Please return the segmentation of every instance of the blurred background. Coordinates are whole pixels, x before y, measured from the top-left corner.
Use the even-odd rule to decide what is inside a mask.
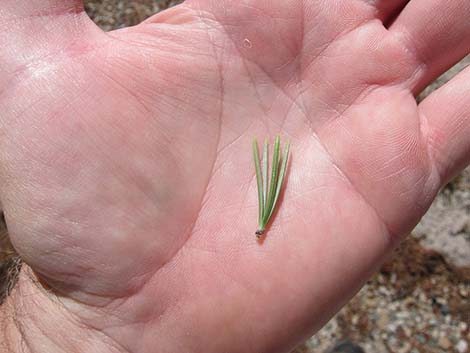
[[[296,353],[362,353],[470,353],[470,169],[468,169],[442,189],[429,211],[410,237],[403,243],[396,253],[351,301],[319,332],[294,351]],[[181,2],[180,0],[85,0],[86,9],[91,18],[102,28],[107,31],[137,24],[151,15]],[[3,216],[0,219],[0,303],[13,285],[21,264],[10,244]],[[437,80],[422,93],[418,101],[443,84],[470,63],[470,59],[466,58]]]

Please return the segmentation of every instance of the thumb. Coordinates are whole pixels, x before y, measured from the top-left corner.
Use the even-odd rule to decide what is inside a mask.
[[[59,52],[63,52],[64,48],[74,48],[73,44],[88,34],[100,32],[85,12],[82,0],[2,0],[0,12],[0,44],[2,48],[0,52],[0,89],[15,75],[25,70],[32,64]]]
[[[84,9],[82,0],[8,0],[4,0],[2,4],[2,15],[9,14],[12,16],[23,18],[30,17],[34,17],[62,15],[70,13],[80,13]]]

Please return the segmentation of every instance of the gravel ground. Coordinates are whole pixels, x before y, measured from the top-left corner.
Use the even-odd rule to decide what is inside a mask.
[[[397,251],[396,255],[382,267],[381,271],[369,281],[350,303],[346,306],[318,333],[304,344],[297,352],[324,352],[335,342],[347,339],[359,344],[366,353],[468,353],[468,342],[470,342],[470,269],[455,268],[448,264],[442,255],[436,252],[424,249],[415,238],[408,238]]]
[[[426,216],[417,228],[413,237],[409,237],[396,252],[395,256],[383,266],[380,272],[369,281],[350,303],[346,306],[318,333],[297,349],[295,353],[323,353],[340,341],[350,341],[359,344],[366,353],[470,353],[470,268],[467,262],[470,256],[466,249],[470,247],[470,171],[467,171],[443,189]],[[98,25],[105,30],[109,30],[137,24],[150,15],[181,1],[153,0],[126,1],[122,0],[85,0],[86,10]],[[0,220],[0,294],[11,287],[11,281],[20,265],[14,258],[3,223]],[[418,99],[421,99],[448,80],[470,62],[467,58],[429,87]]]
[[[103,30],[107,31],[124,27],[136,25],[148,17],[162,10],[182,2],[182,0],[139,0],[135,1],[129,0],[85,0],[85,7],[87,12],[90,16]]]

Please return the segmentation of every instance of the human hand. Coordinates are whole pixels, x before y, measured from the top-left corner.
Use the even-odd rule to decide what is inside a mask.
[[[356,292],[402,236],[410,231],[428,207],[440,186],[469,162],[470,135],[469,70],[417,106],[413,95],[470,50],[470,4],[464,0],[449,2],[435,0],[327,1],[194,0],[158,15],[135,27],[104,34],[91,23],[78,1],[34,0],[26,2],[4,0],[0,12],[2,51],[0,55],[1,198],[12,241],[40,282],[33,281],[29,267],[23,272],[6,314],[18,317],[6,324],[6,340],[13,352],[20,338],[34,352],[284,352],[316,330]],[[257,196],[251,149],[252,138],[279,135],[292,142],[292,158],[281,205],[263,243],[256,242]]]

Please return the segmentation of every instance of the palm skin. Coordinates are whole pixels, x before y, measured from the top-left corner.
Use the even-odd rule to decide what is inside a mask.
[[[190,1],[132,28],[102,34],[74,5],[59,5],[61,36],[53,28],[38,32],[50,19],[39,17],[38,22],[21,28],[39,42],[20,59],[1,54],[5,69],[2,98],[1,187],[2,202],[14,246],[50,291],[37,290],[48,300],[56,295],[87,334],[73,351],[87,351],[86,344],[96,345],[96,351],[161,352],[284,352],[318,328],[356,292],[400,238],[412,229],[429,205],[441,184],[467,162],[462,146],[452,161],[442,162],[434,150],[435,130],[413,97],[447,63],[440,59],[424,68],[419,55],[409,49],[406,31],[390,31],[382,23],[406,2],[396,0],[381,8],[362,1],[310,2],[247,1]],[[251,145],[254,136],[272,138],[277,134],[292,142],[292,157],[280,207],[262,243],[256,242],[257,196]],[[46,321],[59,322],[62,314],[36,318],[38,326]],[[463,54],[467,48],[461,44],[447,62]],[[13,47],[11,35],[2,39]]]

